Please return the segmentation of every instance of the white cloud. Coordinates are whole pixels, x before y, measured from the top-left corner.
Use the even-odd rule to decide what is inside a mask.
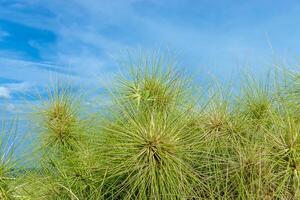
[[[0,87],[0,99],[10,99],[12,94],[16,92],[19,92],[23,93],[29,90],[30,90],[31,86],[30,84],[26,82],[21,82],[23,83],[15,83],[5,84],[1,86]]]
[[[23,83],[15,83],[7,84],[5,85],[8,90],[12,92],[24,92],[30,89],[30,87],[31,87],[29,83],[25,82],[21,82]]]
[[[12,96],[10,94],[10,90],[6,87],[0,86],[0,100],[1,98],[8,99]]]
[[[97,77],[101,76],[101,81],[107,83],[116,69],[111,55],[119,55],[122,51],[140,46],[146,49],[157,48],[161,45],[166,45],[179,53],[186,65],[194,70],[212,71],[213,74],[217,73],[224,77],[233,71],[238,71],[239,61],[247,60],[253,57],[263,59],[269,55],[268,46],[265,36],[266,31],[279,35],[289,35],[289,40],[282,36],[286,41],[282,44],[295,43],[298,48],[297,39],[300,29],[282,31],[281,25],[294,22],[298,15],[299,6],[286,13],[267,16],[261,20],[253,19],[248,11],[250,4],[236,4],[228,5],[226,12],[217,13],[223,6],[211,6],[215,4],[205,4],[198,8],[206,7],[207,12],[198,16],[193,8],[194,14],[187,15],[181,12],[174,16],[172,11],[180,11],[185,8],[186,1],[173,0],[171,4],[162,1],[120,0],[113,1],[107,0],[100,1],[96,0],[70,0],[73,2],[46,0],[42,2],[37,0],[31,0],[12,4],[9,8],[0,10],[1,17],[29,26],[52,31],[57,36],[52,52],[47,48],[39,47],[37,42],[29,41],[30,45],[37,48],[43,59],[53,61],[54,65],[24,61],[17,58],[10,59],[14,56],[6,53],[0,58],[1,76],[32,83],[34,85],[44,86],[48,84],[53,72],[57,72],[61,69],[79,74],[80,84],[99,86]],[[37,9],[42,8],[46,9],[52,15],[42,15],[38,12],[22,12],[23,8]],[[146,3],[143,8],[135,5]],[[62,72],[60,77],[65,78]],[[239,15],[245,11],[245,15]],[[182,14],[182,20],[178,19]],[[184,18],[188,21],[183,23]],[[154,10],[150,11],[153,6]]]

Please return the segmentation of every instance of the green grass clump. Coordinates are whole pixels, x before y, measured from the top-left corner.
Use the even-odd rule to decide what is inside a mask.
[[[188,84],[188,80],[182,76],[182,72],[176,69],[173,62],[168,59],[164,59],[163,57],[155,57],[145,56],[145,58],[135,61],[131,61],[130,65],[131,67],[128,75],[120,76],[117,81],[117,92],[116,96],[119,96],[120,100],[124,102],[128,102],[142,109],[143,107],[148,109],[151,107],[152,110],[162,111],[175,108],[180,105],[183,106],[188,106],[182,103],[189,97]],[[188,104],[188,101],[184,102]]]
[[[32,123],[38,135],[33,143],[34,150],[29,157],[23,157],[21,163],[31,162],[31,167],[16,165],[14,126],[8,126],[2,123],[0,139],[0,199],[63,199],[79,200],[126,199],[259,199],[300,199],[300,77],[300,73],[294,72],[283,73],[278,71],[264,80],[257,80],[250,76],[244,78],[238,92],[213,83],[211,88],[199,87],[193,82],[170,60],[163,57],[145,56],[129,62],[129,72],[117,77],[116,81],[111,90],[111,103],[105,106],[93,106],[89,108],[89,104],[82,104],[79,92],[61,84],[57,84],[38,108],[37,117]]]
[[[185,113],[175,115],[171,113],[166,113],[162,114],[151,112],[135,113],[137,112],[128,110],[122,113],[123,117],[114,119],[112,122],[107,122],[103,127],[103,142],[99,150],[104,162],[107,167],[107,182],[109,180],[108,197],[115,198],[136,199],[164,199],[191,198],[196,196],[194,189],[197,185],[204,185],[200,175],[195,168],[197,153],[201,151],[201,145],[205,141],[193,130],[186,126],[186,120],[187,118]]]
[[[81,128],[81,124],[79,118],[79,107],[78,102],[72,92],[72,89],[68,87],[63,87],[59,83],[53,91],[49,93],[47,101],[44,101],[43,107],[39,111],[39,116],[42,120],[41,123],[41,127],[43,132],[42,137],[43,147],[55,149],[60,148],[72,148],[77,145],[80,140]]]
[[[98,195],[93,195],[98,188],[94,188],[97,186],[94,182],[95,176],[90,172],[91,164],[94,158],[89,155],[85,156],[88,151],[89,141],[88,137],[91,129],[87,124],[87,120],[79,113],[80,109],[79,98],[74,96],[74,91],[70,87],[59,84],[49,93],[46,101],[44,101],[43,107],[38,108],[37,116],[41,119],[39,125],[38,130],[42,131],[36,149],[37,157],[36,170],[25,173],[24,183],[20,190],[20,196],[26,199],[92,199]]]
[[[14,195],[15,188],[14,181],[15,180],[14,173],[14,168],[16,165],[15,151],[17,143],[16,139],[16,135],[17,127],[16,123],[13,119],[11,122],[2,121],[0,131],[0,199],[12,199]]]
[[[196,167],[197,163],[197,158],[200,153],[202,144],[204,143],[204,137],[196,131],[194,127],[188,126],[189,114],[192,110],[186,108],[185,101],[182,95],[188,93],[184,87],[183,82],[176,71],[168,70],[164,70],[159,60],[155,60],[151,62],[147,60],[145,69],[140,66],[132,72],[133,75],[126,80],[123,79],[117,90],[121,94],[118,98],[115,105],[110,112],[110,118],[102,120],[99,136],[99,143],[95,153],[99,155],[106,173],[106,179],[105,184],[109,186],[107,187],[105,197],[115,199],[115,198],[136,199],[165,199],[192,198],[197,196],[195,188],[203,183],[201,176]]]

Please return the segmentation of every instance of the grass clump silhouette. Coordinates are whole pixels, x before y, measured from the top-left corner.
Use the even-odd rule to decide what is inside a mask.
[[[115,86],[111,91],[111,103],[98,110],[83,107],[77,91],[61,84],[56,85],[38,111],[38,140],[35,144],[36,151],[31,155],[34,159],[34,167],[28,168],[16,167],[11,139],[7,140],[6,136],[13,136],[7,128],[3,128],[4,137],[0,137],[0,155],[2,159],[0,164],[0,199],[112,199],[154,199],[158,200],[171,199],[300,199],[300,167],[299,72],[275,73],[277,77],[268,76],[267,80],[257,80],[251,77],[245,77],[239,91],[234,95],[225,87],[212,83],[213,87],[195,90],[194,83],[168,59],[161,57],[146,56],[130,61],[128,74],[117,77]],[[282,75],[283,81],[276,78]]]

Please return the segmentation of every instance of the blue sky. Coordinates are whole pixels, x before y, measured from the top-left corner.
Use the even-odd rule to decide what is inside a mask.
[[[38,101],[33,97],[38,89],[42,93],[53,77],[64,79],[70,79],[81,87],[93,90],[97,88],[109,87],[112,75],[121,68],[116,61],[126,50],[133,51],[137,49],[155,50],[160,47],[167,47],[175,52],[182,68],[186,69],[202,76],[213,74],[219,78],[226,80],[239,75],[239,71],[245,67],[250,68],[254,73],[258,74],[262,72],[261,68],[272,64],[275,55],[285,60],[296,59],[300,52],[300,1],[274,1],[254,0],[250,1],[176,0],[45,0],[0,0],[0,110],[6,110],[12,113],[20,113],[25,112],[24,98],[31,102]]]

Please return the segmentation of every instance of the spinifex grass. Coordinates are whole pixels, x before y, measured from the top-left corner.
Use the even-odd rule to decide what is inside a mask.
[[[196,167],[198,158],[205,140],[205,137],[197,132],[194,127],[188,126],[189,116],[189,112],[192,112],[191,105],[186,101],[188,92],[187,88],[180,74],[174,70],[170,63],[166,63],[161,59],[151,59],[147,57],[140,62],[137,62],[137,67],[131,71],[131,75],[128,79],[120,78],[117,90],[114,90],[120,94],[115,95],[115,105],[112,109],[110,117],[105,116],[101,124],[101,129],[99,135],[99,142],[98,146],[95,150],[103,164],[103,171],[106,171],[106,179],[105,184],[107,187],[105,197],[111,198],[134,199],[164,199],[193,198],[197,196],[198,185],[204,186],[201,174]]]
[[[4,139],[11,134],[8,127],[2,129],[6,136],[0,138],[0,154],[1,158],[0,169],[0,199],[6,199],[121,199],[296,199],[300,199],[300,122],[299,118],[300,108],[300,95],[299,73],[290,73],[286,78],[285,85],[275,81],[276,87],[270,84],[272,80],[259,82],[250,77],[245,79],[239,93],[233,95],[221,86],[210,95],[196,94],[200,92],[191,90],[194,86],[170,61],[160,57],[147,56],[130,63],[130,72],[119,79],[113,91],[110,105],[98,111],[100,116],[92,114],[83,119],[76,92],[57,84],[39,111],[39,139],[37,147],[39,156],[37,160],[36,168],[22,171],[15,171],[12,143]],[[195,104],[195,95],[204,97],[198,101],[203,103]],[[85,120],[92,116],[94,121]]]
[[[190,95],[188,88],[189,87],[188,80],[181,74],[183,73],[175,68],[175,63],[168,59],[159,56],[157,57],[146,56],[137,60],[131,60],[130,64],[131,68],[129,72],[129,77],[125,76],[120,76],[117,81],[117,94],[123,102],[128,102],[142,109],[144,107],[148,109],[150,108],[157,111],[161,111],[175,108],[179,106],[189,106],[188,104],[191,100],[186,101]]]
[[[194,188],[198,185],[204,186],[200,176],[194,167],[197,161],[196,158],[201,150],[201,145],[205,141],[195,131],[186,126],[187,113],[162,113],[156,113],[152,111],[146,112],[147,111],[140,112],[125,107],[121,116],[117,116],[111,121],[105,122],[103,126],[103,140],[99,147],[99,152],[103,160],[104,166],[107,166],[107,178],[109,186],[107,193],[107,197],[115,198],[134,199],[164,199],[191,198],[195,196]]]
[[[53,90],[49,92],[48,96],[48,100],[43,101],[42,107],[38,110],[39,116],[41,120],[40,128],[42,129],[42,148],[49,150],[55,150],[59,151],[65,149],[72,149],[79,145],[80,145],[82,133],[82,122],[79,117],[79,101],[71,87],[65,86],[59,83],[55,85]]]
[[[3,121],[1,122],[0,135],[0,199],[12,199],[14,196],[15,189],[14,182],[15,178],[13,175],[15,169],[16,163],[16,159],[14,154],[16,142],[16,138],[17,124],[16,124],[13,119],[10,123]]]
[[[274,192],[274,196],[278,198],[299,199],[300,197],[300,134],[300,125],[295,118],[287,113],[282,116],[277,116],[273,118],[273,122],[274,126],[270,129],[269,128],[267,136],[268,142],[266,145],[269,149],[269,157],[268,155],[269,163],[269,168],[272,169],[273,174],[270,180],[272,180],[271,185]]]
[[[52,159],[50,164],[43,166],[40,170],[28,172],[23,179],[23,185],[20,186],[20,190],[19,195],[24,199],[41,199],[45,200],[64,199],[88,199],[86,200],[102,199],[102,187],[103,183],[102,176],[98,176],[91,171],[93,164],[86,166],[83,163],[89,164],[93,161],[89,160],[84,160],[83,161],[84,157],[77,158],[78,154],[74,153],[74,155],[69,155],[72,156],[64,159],[66,160],[56,159],[57,160]]]
[[[70,88],[59,84],[54,86],[54,90],[49,92],[48,100],[44,102],[43,107],[37,111],[41,119],[40,128],[42,130],[41,139],[41,143],[36,147],[37,153],[41,153],[41,165],[31,173],[29,172],[25,178],[25,183],[20,190],[20,194],[23,198],[44,199],[95,199],[100,193],[99,184],[93,184],[100,182],[93,180],[96,178],[90,173],[94,157],[87,153],[89,148],[89,143],[87,135],[90,133],[90,127],[86,126],[87,120],[82,118],[79,114],[79,98],[74,96],[74,91]]]

